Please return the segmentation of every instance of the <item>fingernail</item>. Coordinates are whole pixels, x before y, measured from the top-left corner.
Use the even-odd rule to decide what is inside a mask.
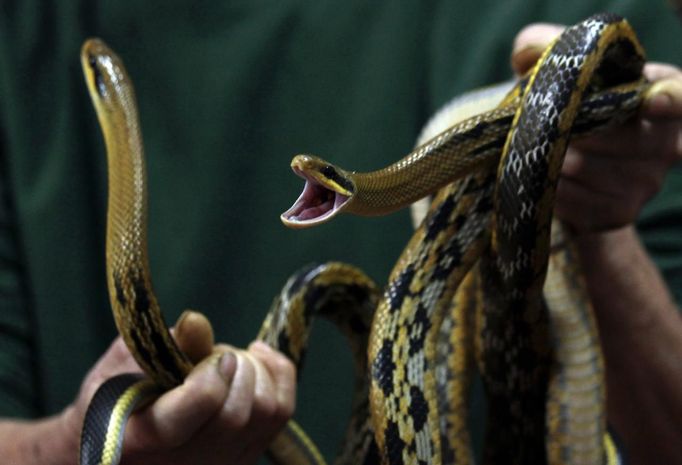
[[[673,104],[673,100],[672,96],[667,93],[663,92],[659,92],[659,93],[652,95],[645,103],[648,109],[652,109],[656,111],[663,110],[670,108]]]
[[[512,51],[512,55],[516,55],[521,53],[526,54],[531,54],[538,55],[542,53],[545,49],[545,47],[540,45],[532,44],[516,45],[515,43],[515,47]]]
[[[532,68],[544,51],[544,48],[536,45],[526,45],[513,49],[511,57],[511,64],[513,69],[517,74],[521,75],[527,72],[531,68]]]
[[[682,83],[676,80],[668,79],[653,83],[647,92],[644,104],[645,109],[655,114],[662,113],[667,113],[671,110],[675,111],[673,107],[677,104],[679,106],[682,101]]]
[[[262,353],[272,353],[274,350],[266,343],[262,341],[258,340],[253,342],[249,345],[249,350],[254,349]]]
[[[225,352],[220,358],[217,365],[218,366],[218,370],[222,378],[227,382],[231,382],[232,379],[236,370],[237,363],[237,359],[235,354],[231,352]]]
[[[175,329],[181,327],[183,323],[189,316],[192,312],[190,310],[186,310],[181,313],[181,314],[176,321],[175,325]]]

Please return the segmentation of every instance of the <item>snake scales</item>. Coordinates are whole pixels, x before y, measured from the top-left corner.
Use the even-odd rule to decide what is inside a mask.
[[[643,52],[629,26],[620,17],[599,14],[567,30],[543,56],[537,67],[512,90],[496,109],[450,128],[399,162],[377,173],[354,174],[312,157],[297,157],[291,166],[308,180],[302,196],[282,218],[295,227],[313,225],[343,210],[360,214],[380,214],[400,208],[413,200],[439,190],[428,215],[397,262],[381,300],[373,284],[357,270],[338,263],[300,271],[289,282],[266,319],[260,336],[300,363],[311,318],[317,313],[333,319],[351,339],[358,368],[353,416],[340,462],[400,464],[470,463],[472,454],[465,422],[467,390],[474,358],[482,374],[490,404],[484,463],[590,463],[615,462],[605,430],[603,369],[594,323],[567,237],[557,227],[555,249],[550,253],[551,208],[559,169],[569,134],[589,131],[625,119],[636,110],[646,86],[642,79]],[[112,379],[99,390],[86,416],[80,463],[118,463],[123,428],[128,414],[142,398],[179,384],[192,367],[168,333],[152,290],[146,254],[146,202],[144,162],[132,87],[120,60],[98,40],[83,45],[82,64],[106,142],[109,165],[109,206],[107,232],[107,277],[116,323],[131,352],[152,381],[129,377]],[[320,464],[321,457],[296,425],[291,423],[270,449],[277,462]],[[557,293],[541,293],[549,259],[558,271],[549,274]]]

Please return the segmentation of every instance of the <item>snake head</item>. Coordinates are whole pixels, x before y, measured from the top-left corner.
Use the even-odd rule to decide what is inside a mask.
[[[304,189],[292,207],[281,215],[282,222],[287,226],[293,228],[303,228],[313,226],[327,221],[343,210],[354,195],[356,188],[353,181],[347,172],[317,157],[309,155],[298,155],[290,162],[293,172],[305,180]]]
[[[130,110],[134,107],[135,97],[133,89],[122,61],[104,42],[96,38],[91,38],[84,43],[81,50],[81,63],[86,83],[102,129],[106,138],[114,134],[108,134],[113,126],[114,115],[121,114],[131,119],[137,119],[137,114],[132,115]]]

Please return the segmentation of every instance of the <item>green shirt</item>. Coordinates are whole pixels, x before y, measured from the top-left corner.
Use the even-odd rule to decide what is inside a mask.
[[[151,264],[155,287],[167,321],[172,323],[186,306],[206,312],[214,324],[218,340],[242,346],[253,339],[274,295],[293,271],[312,261],[340,260],[357,264],[382,285],[411,232],[407,212],[374,219],[345,217],[315,229],[295,232],[282,227],[277,216],[295,200],[303,183],[286,167],[294,153],[314,153],[356,171],[378,168],[408,153],[428,115],[457,93],[511,77],[508,63],[512,38],[525,24],[538,20],[573,24],[597,11],[594,1],[440,1],[363,2],[299,1],[167,2],[7,0],[0,7],[0,347],[0,416],[36,417],[59,411],[73,399],[85,374],[115,337],[104,276],[105,156],[102,139],[80,71],[79,48],[85,37],[100,36],[122,56],[136,86],[149,170]],[[342,433],[350,401],[351,360],[340,336],[324,322],[315,331],[299,394],[297,417],[329,457]],[[678,299],[682,300],[682,195],[682,170],[673,170],[662,193],[648,206],[640,224],[645,241]],[[599,2],[601,7],[630,17],[652,59],[680,64],[680,26],[662,1],[641,1]]]

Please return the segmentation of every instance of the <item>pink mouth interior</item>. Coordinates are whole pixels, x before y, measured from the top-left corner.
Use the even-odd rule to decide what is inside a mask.
[[[349,197],[329,189],[312,179],[295,170],[295,172],[306,180],[303,191],[292,207],[282,214],[282,218],[290,223],[309,224],[317,223],[326,220],[332,216],[345,204]]]

